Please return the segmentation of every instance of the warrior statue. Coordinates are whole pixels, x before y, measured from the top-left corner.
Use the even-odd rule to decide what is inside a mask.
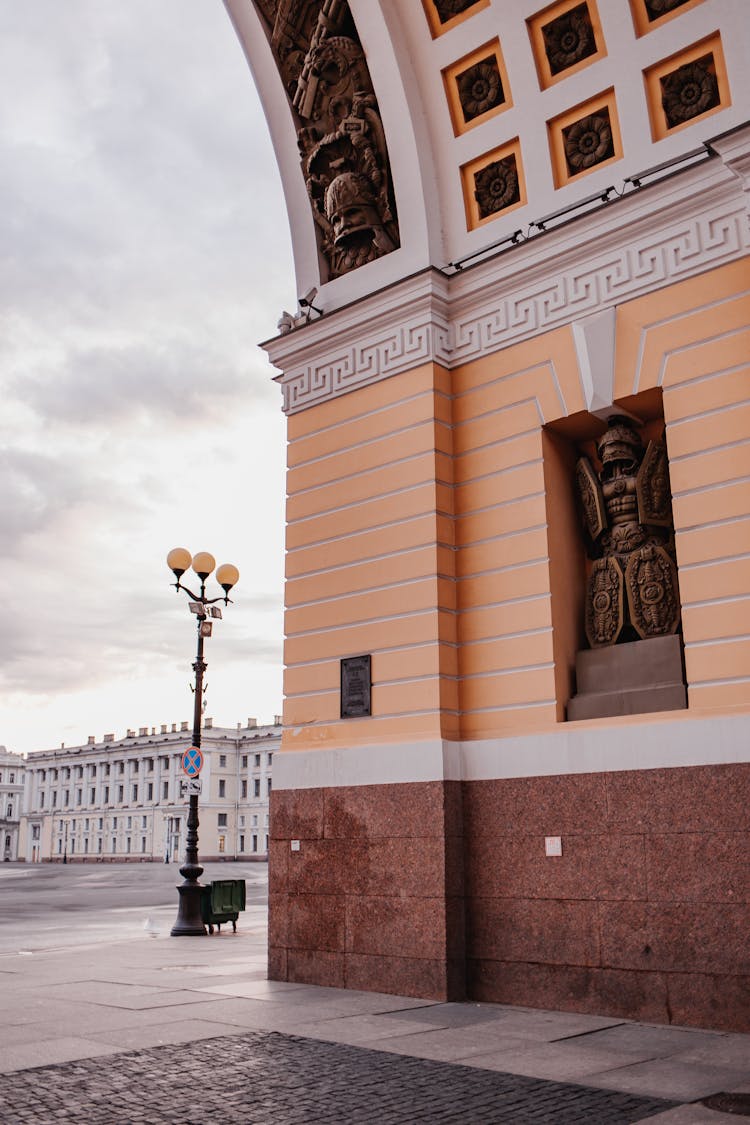
[[[576,478],[583,509],[589,552],[594,559],[586,590],[585,631],[591,648],[676,633],[680,623],[680,612],[667,455],[664,443],[651,441],[645,449],[639,432],[630,419],[615,415],[609,419],[608,431],[597,441],[597,453],[602,466],[598,474],[587,457],[582,457],[576,465]]]

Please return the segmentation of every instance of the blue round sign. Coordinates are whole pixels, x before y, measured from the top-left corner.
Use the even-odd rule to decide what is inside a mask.
[[[182,760],[182,769],[188,776],[193,778],[198,776],[201,770],[203,763],[203,756],[201,750],[196,747],[191,747],[183,753]]]

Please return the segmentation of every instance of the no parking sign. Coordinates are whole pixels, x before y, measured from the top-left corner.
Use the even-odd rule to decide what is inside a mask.
[[[197,747],[191,747],[183,753],[181,764],[183,772],[191,778],[197,778],[203,766],[203,756],[201,750]]]

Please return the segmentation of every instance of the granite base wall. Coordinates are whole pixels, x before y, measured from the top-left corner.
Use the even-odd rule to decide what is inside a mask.
[[[269,965],[271,978],[441,999],[464,999],[614,1015],[622,1018],[750,1031],[750,867],[750,764],[531,778],[282,791],[272,794],[271,812]],[[562,856],[545,856],[546,836],[561,836]]]

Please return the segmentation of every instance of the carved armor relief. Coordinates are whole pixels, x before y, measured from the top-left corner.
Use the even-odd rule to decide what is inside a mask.
[[[674,556],[671,498],[666,447],[660,442],[650,441],[645,448],[638,427],[626,417],[612,417],[607,432],[596,445],[601,467],[597,470],[587,457],[580,458],[576,467],[576,483],[581,504],[588,551],[595,558],[587,584],[585,604],[585,632],[592,649],[625,641],[674,634],[681,623],[677,572]]]
[[[396,249],[400,244],[394,196],[385,137],[367,63],[346,0],[254,0],[267,25],[272,51],[299,127],[297,135],[302,170],[318,235],[318,244],[329,278],[340,276]]]

